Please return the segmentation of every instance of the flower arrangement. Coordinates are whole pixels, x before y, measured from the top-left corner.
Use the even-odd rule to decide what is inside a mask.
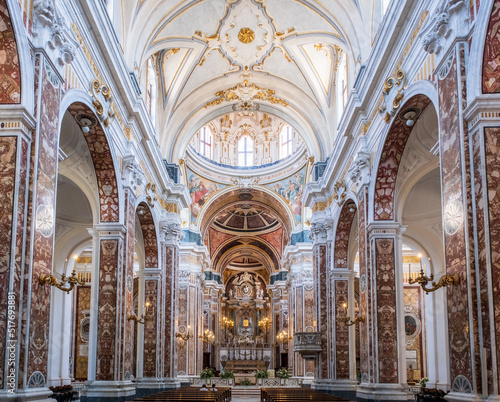
[[[426,377],[419,379],[419,383],[422,388],[425,388],[427,383],[429,380],[430,379]]]
[[[260,379],[269,378],[269,374],[268,370],[264,369],[265,370],[256,370],[254,374],[256,379]]]
[[[225,371],[221,372],[219,377],[221,378],[228,379],[233,378],[234,380],[234,372],[231,370],[223,370]]]
[[[208,368],[203,369],[200,375],[200,378],[203,379],[210,379],[215,376],[215,375],[212,369],[207,367]]]
[[[276,372],[276,376],[281,379],[286,379],[290,378],[290,376],[289,372],[285,368],[281,368]]]
[[[252,382],[248,379],[242,379],[244,380],[240,380],[239,385],[244,386],[248,386],[252,385]]]

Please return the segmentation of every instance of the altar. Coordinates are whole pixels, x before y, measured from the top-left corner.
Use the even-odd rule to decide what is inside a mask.
[[[253,374],[257,370],[265,370],[267,366],[265,360],[231,360],[226,362],[225,370],[232,370],[236,374]]]

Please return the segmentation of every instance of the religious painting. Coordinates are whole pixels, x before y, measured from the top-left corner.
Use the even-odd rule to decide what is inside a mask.
[[[306,168],[306,164],[302,169],[291,176],[274,183],[267,184],[266,186],[272,190],[285,200],[294,215],[296,223],[300,223],[302,220],[302,204],[301,199],[305,182]]]
[[[405,332],[406,336],[411,337],[413,337],[416,333],[418,329],[417,323],[415,317],[411,315],[406,315],[405,318]]]
[[[226,185],[222,185],[205,178],[199,176],[188,168],[186,168],[188,180],[188,187],[191,198],[191,221],[195,223],[203,207],[210,197],[220,190],[226,187]]]

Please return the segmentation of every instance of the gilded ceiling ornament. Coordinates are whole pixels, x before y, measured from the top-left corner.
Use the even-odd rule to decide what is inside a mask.
[[[205,104],[204,108],[217,105],[225,101],[240,101],[244,103],[253,103],[250,101],[255,100],[268,101],[274,104],[279,104],[283,106],[288,106],[288,103],[283,99],[275,96],[275,91],[270,89],[261,88],[254,84],[250,84],[247,79],[243,81],[243,82],[231,88],[216,92],[216,99],[210,101]]]
[[[404,97],[404,93],[407,87],[406,75],[403,69],[398,69],[394,75],[387,78],[382,91],[383,100],[381,105],[379,108],[379,112],[385,122],[389,123],[391,119],[399,108]]]
[[[241,28],[238,34],[238,37],[239,41],[245,44],[248,44],[254,41],[255,37],[255,35],[254,31],[247,27],[243,28]]]
[[[114,119],[115,115],[113,110],[112,103],[111,91],[108,86],[97,79],[94,79],[91,84],[91,89],[90,93],[92,97],[92,102],[95,109],[99,117],[107,128]]]

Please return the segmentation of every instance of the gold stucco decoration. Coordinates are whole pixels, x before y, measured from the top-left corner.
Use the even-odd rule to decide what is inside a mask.
[[[255,34],[253,30],[247,27],[243,28],[241,28],[238,34],[238,37],[239,41],[245,44],[248,44],[254,41],[255,37]]]

